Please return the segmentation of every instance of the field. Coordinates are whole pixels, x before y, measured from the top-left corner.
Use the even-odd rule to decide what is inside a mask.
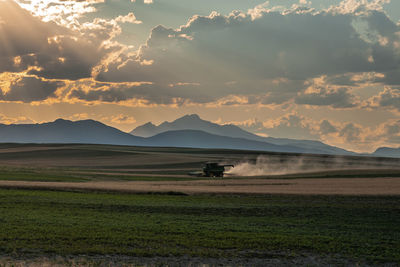
[[[236,151],[166,148],[147,148],[91,145],[34,145],[2,144],[0,148],[0,265],[115,265],[124,264],[157,266],[218,265],[245,266],[286,265],[400,265],[400,160],[359,157],[339,157],[316,155],[302,155]],[[262,175],[244,176],[233,173],[222,179],[187,176],[188,172],[199,170],[205,161],[222,161],[255,168],[268,167]]]
[[[230,259],[240,263],[247,259],[254,263],[259,259],[267,259],[285,263],[293,261],[312,263],[311,259],[317,255],[316,263],[325,258],[341,263],[358,262],[382,263],[387,262],[400,263],[400,228],[399,197],[361,197],[272,195],[262,196],[216,196],[142,195],[76,192],[33,191],[28,190],[0,190],[1,206],[1,222],[0,245],[2,254],[28,257],[42,254],[50,256],[86,255],[90,256],[103,255],[114,255],[116,261],[124,256],[133,261],[138,257],[156,256],[171,260],[186,256],[208,259],[219,258]]]
[[[51,181],[59,182],[64,181],[78,182],[93,181],[125,181],[129,180],[140,181],[190,180],[202,179],[198,177],[188,176],[189,172],[201,170],[202,165],[208,161],[214,161],[226,163],[232,163],[236,165],[226,178],[232,179],[250,176],[254,178],[336,178],[340,177],[349,178],[400,177],[400,159],[364,157],[277,153],[215,149],[169,148],[159,148],[101,145],[55,144],[51,145],[31,144],[0,144],[0,180]]]

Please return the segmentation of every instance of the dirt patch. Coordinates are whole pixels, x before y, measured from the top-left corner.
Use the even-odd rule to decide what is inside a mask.
[[[208,180],[184,181],[130,181],[126,182],[116,181],[94,181],[81,183],[69,182],[37,182],[15,181],[0,181],[0,187],[7,188],[25,188],[44,189],[67,190],[93,190],[140,193],[147,192],[180,192],[188,194],[291,194],[324,195],[400,195],[400,178],[386,178],[354,178],[350,179],[344,178],[304,179],[250,179],[218,180],[212,179]]]
[[[314,255],[307,253],[296,256],[291,255],[287,252],[279,253],[273,252],[265,253],[263,254],[270,254],[265,258],[261,257],[247,258],[205,258],[185,256],[177,257],[137,257],[118,255],[84,256],[77,256],[63,257],[59,256],[47,257],[41,257],[30,259],[15,259],[11,257],[0,257],[0,265],[5,266],[27,267],[52,266],[142,266],[146,267],[165,266],[191,266],[195,267],[232,266],[314,266],[357,266],[360,262],[339,257]],[[369,266],[364,263],[361,264],[364,266]]]

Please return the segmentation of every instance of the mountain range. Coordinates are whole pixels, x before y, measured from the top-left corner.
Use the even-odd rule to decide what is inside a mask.
[[[259,142],[268,143],[272,145],[281,146],[286,151],[303,153],[305,152],[323,154],[331,154],[354,155],[355,153],[336,147],[327,145],[319,141],[305,140],[298,140],[282,138],[262,137],[246,131],[237,126],[229,124],[230,125],[221,125],[204,120],[195,114],[184,116],[172,122],[164,122],[157,126],[150,122],[136,128],[130,132],[132,135],[144,137],[150,137],[162,133],[170,131],[191,130],[203,131],[215,135],[237,138],[241,138]]]
[[[393,157],[400,158],[400,147],[398,148],[380,147],[382,148],[378,148],[373,154],[374,156],[383,157]]]
[[[196,114],[184,116],[172,122],[164,122],[157,126],[151,123],[147,123],[134,129],[131,133],[126,133],[97,121],[91,120],[72,121],[61,119],[51,122],[39,124],[14,124],[8,125],[0,124],[0,143],[75,143],[98,144],[131,145],[138,146],[183,147],[236,149],[278,152],[310,153],[321,154],[350,155],[357,155],[356,153],[332,146],[327,145],[319,141],[286,139],[282,138],[262,137],[246,131],[235,125],[221,125],[203,120]],[[380,148],[371,155],[376,156],[400,157],[400,148]]]
[[[100,144],[110,144],[123,145],[127,144],[138,145],[145,139],[140,137],[136,137],[112,127],[106,125],[100,122],[93,120],[70,121],[61,119],[55,120],[57,121],[39,124],[14,124],[8,125],[0,124],[0,142],[33,143],[77,143]]]
[[[218,148],[283,152],[303,152],[297,147],[275,145],[263,142],[211,134],[204,131],[194,130],[186,130],[168,131],[149,137],[141,137],[126,133],[97,121],[91,120],[72,121],[60,119],[55,120],[57,121],[40,124],[16,124],[8,125],[0,124],[0,142],[5,143],[74,143],[97,144],[129,145],[138,146],[184,147],[209,148]]]

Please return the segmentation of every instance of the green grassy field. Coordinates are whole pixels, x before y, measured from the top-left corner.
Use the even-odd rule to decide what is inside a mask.
[[[196,196],[139,194],[135,195],[87,192],[66,192],[31,190],[12,190],[0,189],[0,254],[16,257],[26,257],[42,255],[120,255],[152,257],[157,256],[181,256],[223,258],[261,258],[278,257],[287,258],[309,253],[323,256],[330,256],[370,263],[381,263],[388,262],[400,264],[400,197],[287,196],[283,195],[248,196],[216,196],[208,195]]]
[[[36,181],[59,182],[84,182],[90,180],[89,177],[80,176],[66,173],[62,171],[56,170],[37,168],[28,168],[24,167],[20,168],[14,167],[6,167],[2,166],[4,167],[0,167],[0,180],[11,181]]]

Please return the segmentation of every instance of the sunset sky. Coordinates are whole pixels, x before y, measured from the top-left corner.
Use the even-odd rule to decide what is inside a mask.
[[[381,146],[400,147],[400,0],[388,0],[246,0],[98,0],[80,1],[0,0],[0,123],[40,123],[62,118],[73,120],[94,119],[126,131],[149,121],[156,123],[173,120],[186,114],[196,113],[204,119],[223,124],[232,123],[252,132],[265,136],[320,140],[328,144],[360,152],[370,152]]]

